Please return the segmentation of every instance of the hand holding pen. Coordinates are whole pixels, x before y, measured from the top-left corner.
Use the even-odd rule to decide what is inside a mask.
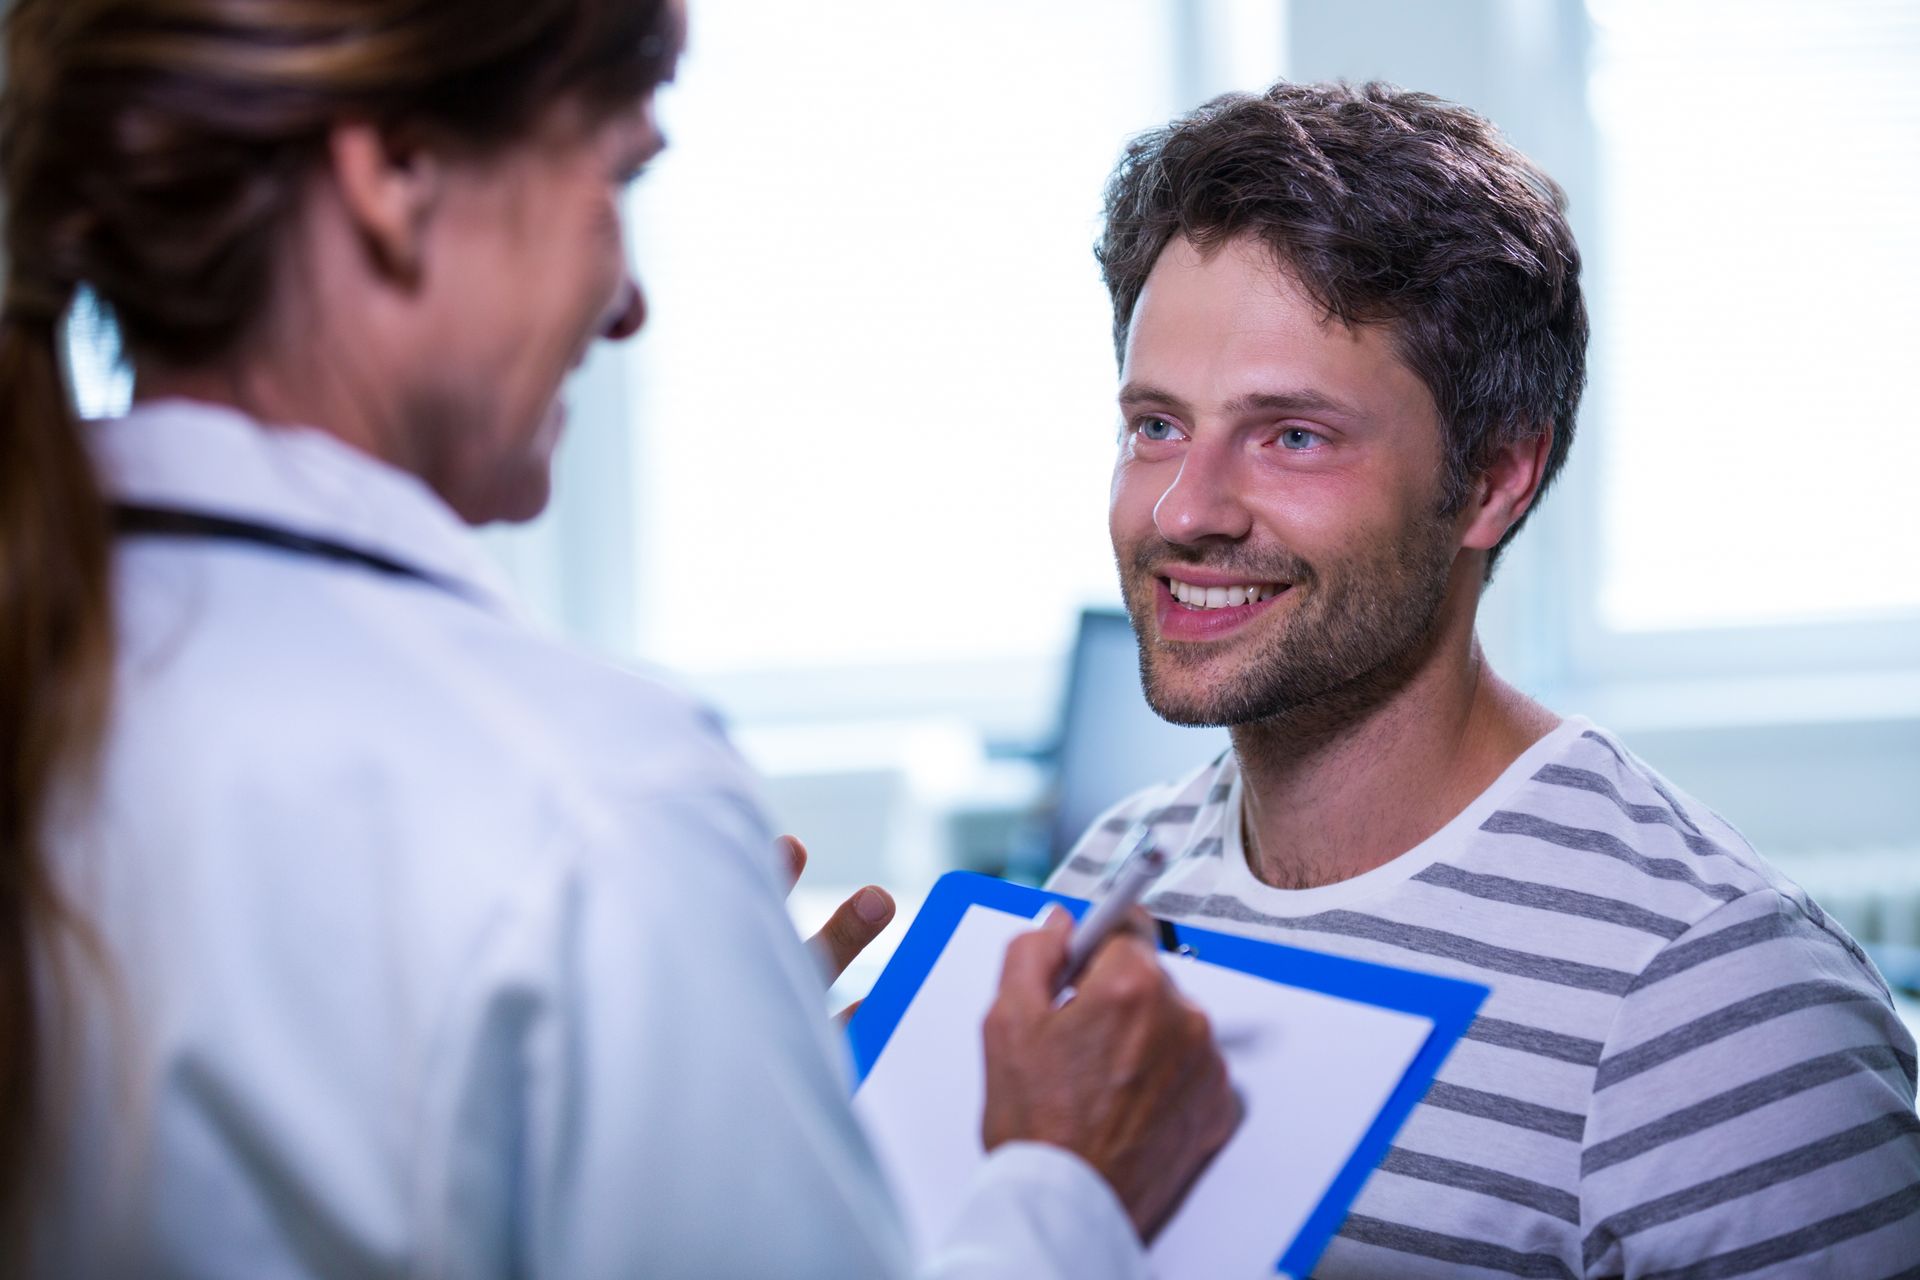
[[[1207,1017],[1178,991],[1161,967],[1154,943],[1118,926],[1159,871],[1134,864],[1152,848],[1144,837],[1137,839],[1114,883],[1076,931],[1064,910],[1053,913],[1039,928],[1017,938],[1008,949],[998,996],[983,1025],[987,1087],[981,1138],[988,1150],[1015,1139],[1048,1143],[1079,1155],[1113,1187],[1144,1239],[1150,1241],[1176,1209],[1189,1186],[1237,1127],[1240,1112]],[[1075,996],[1061,1003],[1058,993],[1071,982]]]

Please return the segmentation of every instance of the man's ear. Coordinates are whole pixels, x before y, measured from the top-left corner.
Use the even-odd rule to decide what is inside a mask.
[[[424,266],[426,226],[440,195],[444,174],[438,159],[426,148],[408,144],[399,135],[367,122],[348,122],[335,125],[327,137],[332,176],[346,211],[377,269],[402,285],[416,284]]]
[[[1553,439],[1553,430],[1550,424],[1533,433],[1497,448],[1476,479],[1462,515],[1466,522],[1461,537],[1463,548],[1490,550],[1527,511],[1538,494]]]

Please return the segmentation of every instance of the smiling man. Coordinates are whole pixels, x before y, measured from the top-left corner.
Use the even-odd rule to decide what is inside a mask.
[[[1920,1276],[1920,1123],[1914,1116],[1915,1051],[1878,974],[1851,939],[1714,814],[1664,781],[1602,728],[1543,708],[1491,671],[1475,638],[1475,612],[1494,563],[1565,461],[1584,379],[1587,327],[1576,250],[1557,187],[1469,111],[1386,87],[1280,85],[1261,97],[1227,96],[1133,143],[1110,183],[1100,257],[1113,300],[1122,422],[1110,527],[1149,702],[1170,721],[1230,726],[1233,750],[1184,779],[1126,800],[1085,834],[1049,887],[1083,895],[1097,888],[1132,823],[1150,822],[1175,860],[1146,901],[1158,915],[1486,983],[1493,994],[1358,1201],[1317,1276]]]

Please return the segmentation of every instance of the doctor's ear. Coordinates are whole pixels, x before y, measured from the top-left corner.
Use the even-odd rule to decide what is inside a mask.
[[[1527,511],[1538,494],[1554,437],[1551,425],[1496,448],[1475,480],[1460,518],[1466,521],[1462,534],[1462,547],[1490,550]]]
[[[332,176],[348,215],[378,269],[402,285],[416,284],[423,268],[426,224],[439,198],[445,175],[443,164],[432,151],[409,140],[403,135],[367,122],[348,122],[335,125],[327,137]]]

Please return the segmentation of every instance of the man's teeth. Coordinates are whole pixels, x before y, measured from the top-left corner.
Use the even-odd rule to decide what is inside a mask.
[[[1205,587],[1186,583],[1176,579],[1168,579],[1169,590],[1178,601],[1195,609],[1217,609],[1255,603],[1279,594],[1283,587],[1277,584],[1258,584]]]

